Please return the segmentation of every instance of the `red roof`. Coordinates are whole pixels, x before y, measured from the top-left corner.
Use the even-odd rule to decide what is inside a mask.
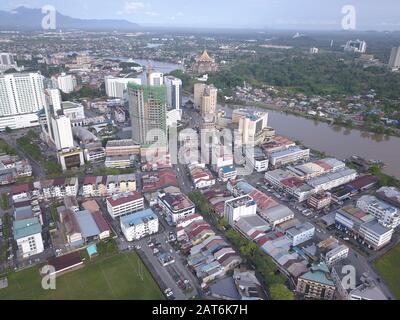
[[[250,237],[252,240],[256,239],[259,235],[264,234],[264,232],[260,230],[258,230],[254,232],[250,235]]]
[[[86,176],[84,179],[83,185],[84,183],[84,185],[91,184],[95,184],[96,182],[96,178],[98,177],[94,176]]]
[[[73,252],[59,257],[57,257],[49,261],[49,264],[53,266],[54,267],[56,272],[62,270],[67,269],[80,264],[82,263],[82,260],[80,256],[79,252]]]
[[[14,208],[19,208],[27,206],[30,206],[31,205],[31,201],[29,200],[25,201],[17,202],[14,203]]]
[[[321,160],[318,160],[314,162],[316,164],[325,169],[325,171],[327,171],[333,169],[333,167],[327,163]]]
[[[375,176],[369,175],[365,175],[349,183],[349,186],[359,190],[371,185],[378,183],[379,179]]]
[[[101,213],[98,211],[91,213],[101,233],[108,231],[110,231],[110,228],[108,224]]]
[[[142,188],[144,192],[155,191],[163,188],[169,186],[178,186],[178,183],[175,170],[169,169],[162,169],[147,176],[147,178],[143,179],[143,184]]]
[[[272,239],[266,236],[265,236],[263,237],[262,237],[256,241],[259,246],[263,246],[266,242],[273,240]]]
[[[209,225],[204,225],[202,226],[201,226],[197,228],[188,234],[188,236],[190,239],[195,236],[199,234],[204,231],[209,230],[211,231],[211,229]]]
[[[295,187],[299,187],[305,184],[304,183],[301,179],[300,179],[296,177],[292,177],[285,179],[280,182],[283,184],[291,188]]]
[[[267,196],[267,195],[260,191],[256,189],[254,189],[249,195],[255,200],[259,209],[263,210],[265,209],[274,207],[278,205],[278,203],[273,199]]]
[[[107,202],[111,204],[110,205],[114,207],[117,206],[124,204],[128,202],[134,201],[136,200],[143,199],[143,197],[140,193],[136,192],[124,196],[116,197],[117,198],[111,197],[107,198]]]
[[[12,194],[18,194],[31,191],[32,189],[31,185],[27,183],[23,183],[25,184],[16,185],[12,186],[11,191]]]

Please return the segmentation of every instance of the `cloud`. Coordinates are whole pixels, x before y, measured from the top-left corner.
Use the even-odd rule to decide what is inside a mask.
[[[123,10],[117,12],[117,14],[122,15],[127,14],[131,14],[135,13],[140,10],[144,8],[145,6],[143,2],[130,1],[126,1]]]
[[[152,11],[147,11],[144,13],[148,16],[154,16],[152,17],[160,16],[160,13]]]

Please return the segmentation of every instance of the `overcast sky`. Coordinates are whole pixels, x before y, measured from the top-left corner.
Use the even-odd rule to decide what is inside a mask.
[[[400,30],[400,0],[141,0],[134,1],[126,0],[4,0],[0,0],[0,10],[10,10],[20,5],[37,8],[47,4],[54,5],[58,12],[77,18],[97,18],[124,19],[144,25],[167,26],[222,27],[237,27],[289,29],[313,29],[336,30],[341,29],[342,9],[343,5],[353,5],[356,10],[356,28],[360,30]]]

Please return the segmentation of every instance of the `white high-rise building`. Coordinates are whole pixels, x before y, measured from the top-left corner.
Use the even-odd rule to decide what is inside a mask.
[[[37,113],[40,110],[45,107],[45,100],[43,84],[43,76],[37,73],[31,73],[27,74],[14,74],[0,75],[0,130],[4,130],[7,126],[13,129],[21,128],[39,125]]]
[[[257,205],[253,198],[248,195],[242,196],[225,202],[224,213],[225,218],[227,219],[230,225],[234,225],[240,218],[250,216],[256,215],[257,211]]]
[[[63,73],[57,77],[56,80],[56,84],[58,89],[67,94],[71,93],[75,89],[76,85],[76,81],[73,75],[68,75],[64,73]]]
[[[57,111],[62,109],[61,102],[62,102],[61,97],[60,90],[58,89],[46,89],[45,92],[45,94],[47,106],[52,106],[54,114],[57,114]]]
[[[400,46],[398,47],[396,47],[392,48],[391,55],[389,61],[389,68],[394,69],[392,70],[399,69],[400,67]]]
[[[6,71],[6,70],[14,68],[14,69],[18,70],[18,68],[17,64],[14,59],[13,55],[9,53],[0,53],[0,71]]]
[[[52,127],[54,135],[54,141],[56,145],[58,150],[69,149],[74,147],[73,137],[71,124],[71,120],[67,117],[63,115],[59,116],[57,116],[52,118]]]
[[[167,76],[165,77],[164,78],[164,82],[167,89],[167,107],[170,109],[175,109],[180,110],[180,109],[182,102],[181,94],[182,86],[182,81],[178,78],[171,76]]]
[[[358,39],[356,40],[351,40],[347,42],[344,48],[345,51],[357,53],[366,53],[367,49],[367,43],[364,41],[358,40]]]
[[[150,72],[147,73],[147,79],[148,85],[153,86],[160,86],[164,85],[164,78],[163,73],[150,71]]]
[[[118,98],[122,99],[124,97],[124,93],[127,89],[128,83],[132,82],[139,85],[143,84],[140,78],[118,78],[111,76],[106,76],[105,79],[105,88],[107,96],[111,98]]]

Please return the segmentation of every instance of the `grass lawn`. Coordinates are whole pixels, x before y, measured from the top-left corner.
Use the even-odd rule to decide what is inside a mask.
[[[65,274],[57,278],[56,283],[56,290],[43,290],[41,286],[41,278],[39,274],[39,267],[36,266],[19,272],[14,272],[8,275],[8,288],[0,289],[0,300],[11,299],[55,300],[68,299],[74,299],[81,300],[85,299],[94,300],[130,299],[139,300],[164,299],[163,295],[147,269],[135,252],[128,253],[122,253],[114,256],[103,258],[99,257],[88,263],[81,269]]]
[[[377,260],[375,262],[375,267],[397,299],[400,299],[400,277],[398,272],[400,268],[400,245],[397,245],[396,247]]]

